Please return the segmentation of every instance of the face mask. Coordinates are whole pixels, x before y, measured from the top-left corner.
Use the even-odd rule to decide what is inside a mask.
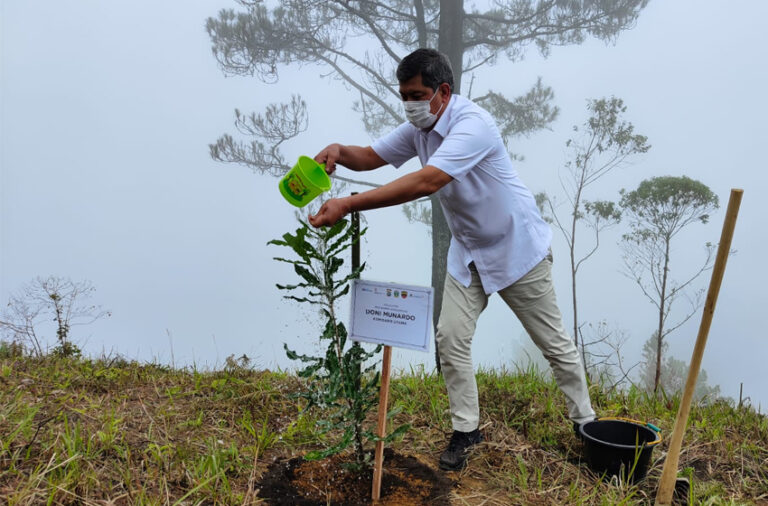
[[[418,101],[407,101],[403,102],[406,117],[416,128],[425,129],[431,127],[437,121],[437,114],[442,108],[442,104],[437,113],[431,113],[430,109],[431,105],[431,102],[437,94],[437,89],[432,98],[428,100]]]

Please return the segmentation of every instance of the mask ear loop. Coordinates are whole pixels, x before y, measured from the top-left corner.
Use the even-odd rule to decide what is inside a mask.
[[[440,84],[430,100],[430,105],[431,103],[431,102],[440,90]],[[440,114],[441,111],[444,105],[445,104],[441,104],[440,107],[437,112],[433,113],[436,115]]]
[[[434,112],[435,116],[439,115],[442,109],[444,104],[441,104],[439,109],[435,113]]]

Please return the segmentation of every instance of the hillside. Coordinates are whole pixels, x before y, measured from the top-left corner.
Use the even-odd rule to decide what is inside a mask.
[[[271,465],[303,454],[323,444],[316,430],[317,412],[302,413],[299,403],[289,395],[301,387],[300,379],[286,372],[254,371],[231,359],[222,371],[207,372],[131,362],[118,358],[97,360],[23,357],[6,350],[0,357],[0,503],[14,505],[55,504],[269,504],[259,497],[261,484]],[[637,486],[601,481],[580,462],[581,446],[564,416],[564,400],[554,384],[533,372],[480,371],[478,377],[486,442],[471,457],[468,469],[460,473],[437,473],[446,484],[450,504],[483,505],[538,504],[652,504],[667,442],[655,450],[648,478]],[[749,407],[738,408],[724,401],[693,407],[681,458],[680,471],[692,479],[692,504],[768,504],[768,419]],[[393,380],[389,405],[402,408],[394,423],[410,423],[412,428],[391,450],[434,468],[450,430],[446,394],[439,375],[420,371],[400,372]],[[599,415],[626,416],[651,422],[670,435],[677,405],[675,399],[657,400],[635,391],[609,393],[593,384],[593,401]]]

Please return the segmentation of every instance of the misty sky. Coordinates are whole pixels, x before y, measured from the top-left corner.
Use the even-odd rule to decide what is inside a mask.
[[[222,8],[239,8],[230,1],[1,2],[0,152],[0,302],[37,276],[55,275],[92,281],[97,290],[93,301],[114,312],[111,318],[81,329],[72,337],[90,354],[119,353],[130,358],[204,367],[221,366],[226,356],[246,354],[261,368],[290,367],[281,343],[308,352],[315,346],[317,314],[283,301],[274,283],[293,281],[291,271],[271,259],[282,251],[265,243],[296,227],[293,209],[281,199],[274,178],[211,160],[207,146],[224,133],[233,133],[234,108],[250,113],[299,92],[309,103],[310,128],[284,148],[287,159],[314,154],[331,141],[366,145],[372,141],[350,106],[356,97],[335,80],[320,79],[315,67],[284,69],[277,87],[246,77],[224,77],[212,55],[204,24]],[[654,1],[643,11],[635,28],[620,35],[615,46],[592,40],[580,46],[555,48],[546,60],[532,50],[521,63],[502,62],[477,74],[475,97],[490,88],[512,96],[526,92],[539,76],[553,89],[561,114],[551,129],[515,141],[512,150],[526,157],[516,168],[531,190],[559,194],[558,172],[566,160],[565,142],[573,126],[586,120],[586,99],[616,95],[628,105],[626,116],[654,147],[632,165],[605,177],[588,198],[616,199],[620,188],[632,189],[646,177],[683,174],[707,184],[722,200],[709,225],[691,225],[673,251],[672,276],[701,261],[704,242],[718,240],[730,188],[745,189],[733,245],[703,363],[711,383],[720,384],[725,395],[737,398],[740,384],[755,404],[768,405],[768,340],[762,313],[768,305],[764,256],[768,247],[765,157],[768,77],[766,61],[768,4],[756,1]],[[654,329],[655,309],[622,273],[617,244],[623,225],[602,236],[603,247],[580,275],[583,320],[602,321],[631,338],[624,349],[630,364]],[[397,208],[366,213],[369,229],[363,247],[368,279],[423,285],[430,284],[430,240],[425,226],[409,223]],[[476,365],[509,367],[521,357],[522,327],[496,297],[480,320],[474,347]],[[567,325],[570,319],[567,251],[561,236],[554,236],[555,282]],[[677,358],[689,359],[701,312],[669,337],[670,349]],[[395,366],[433,365],[432,354],[395,350]],[[402,173],[386,166],[374,179],[384,182]],[[709,274],[698,285],[706,289]]]

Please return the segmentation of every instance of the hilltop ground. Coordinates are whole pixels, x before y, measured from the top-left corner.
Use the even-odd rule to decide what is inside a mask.
[[[304,487],[323,499],[318,504],[353,504],[357,499],[335,497],[340,488],[352,488],[337,461],[323,461],[318,468],[303,467],[302,454],[323,445],[316,431],[317,412],[304,413],[290,394],[302,387],[299,379],[289,373],[251,370],[232,363],[222,371],[207,372],[131,362],[117,358],[96,360],[28,357],[0,352],[0,503],[16,505],[57,504],[279,504],[269,496],[270,490],[284,494],[293,485],[284,473],[289,468],[304,478]],[[397,374],[391,385],[390,405],[402,408],[394,423],[410,423],[412,427],[402,440],[391,445],[384,482],[383,504],[515,505],[520,504],[653,504],[666,448],[666,440],[654,452],[648,478],[636,486],[616,481],[602,481],[581,462],[582,448],[564,415],[563,399],[555,385],[534,372],[480,371],[478,378],[486,442],[471,456],[467,470],[446,474],[435,467],[450,431],[446,392],[439,375],[418,371]],[[679,468],[692,482],[691,504],[768,504],[768,420],[749,406],[736,407],[724,400],[693,407]],[[592,385],[593,402],[599,415],[626,416],[654,423],[670,435],[678,399],[657,399],[636,391],[606,392],[598,385]],[[360,485],[364,495],[370,492],[369,481]]]

